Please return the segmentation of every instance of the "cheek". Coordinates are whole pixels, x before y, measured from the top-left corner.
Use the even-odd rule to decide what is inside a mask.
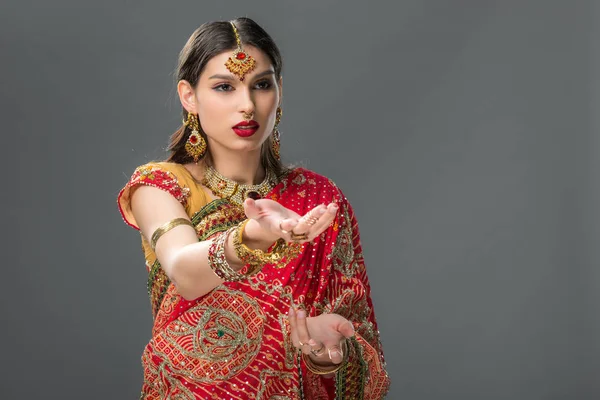
[[[218,96],[206,95],[202,97],[203,100],[198,102],[198,113],[203,126],[214,126],[219,124],[219,121],[228,121],[225,117],[229,112],[230,102],[228,102]]]
[[[267,92],[261,96],[257,96],[256,103],[256,107],[262,109],[264,113],[266,110],[271,111],[272,109],[274,113],[274,111],[277,106],[278,102],[278,96],[276,92]]]

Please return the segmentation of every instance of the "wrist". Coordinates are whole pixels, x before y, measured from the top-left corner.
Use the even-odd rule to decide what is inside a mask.
[[[331,377],[335,373],[340,370],[343,366],[343,364],[335,364],[330,362],[326,365],[322,365],[315,362],[313,357],[302,353],[302,358],[307,369],[311,372],[318,375],[326,377]]]
[[[321,356],[316,356],[312,354],[309,354],[308,356],[312,362],[314,364],[320,368],[326,369],[329,368],[333,369],[338,366],[332,362],[329,358],[326,352],[325,355]]]

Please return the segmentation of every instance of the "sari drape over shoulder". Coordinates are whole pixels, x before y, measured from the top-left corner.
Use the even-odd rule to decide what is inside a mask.
[[[382,399],[390,388],[362,252],[357,222],[351,206],[341,191],[330,179],[299,167],[287,173],[267,196],[301,215],[320,204],[335,202],[339,205],[338,214],[329,228],[311,243],[306,243],[300,256],[281,269],[267,264],[258,274],[239,282],[226,282],[200,298],[190,301],[183,299],[170,282],[146,239],[142,235],[142,244],[148,275],[148,288],[154,321],[151,338],[141,355],[144,374],[141,399],[253,399],[257,400],[344,399]],[[149,185],[167,191],[182,204],[195,227],[199,240],[206,240],[245,219],[243,210],[224,199],[211,200],[182,165],[168,162],[153,162],[138,167],[118,197],[118,205],[124,221],[138,230],[130,208],[131,193],[140,185]],[[291,342],[287,314],[291,304],[302,304],[310,317],[330,312],[340,314],[353,323],[356,333],[349,343],[349,360],[332,378],[316,375],[306,369],[297,350]]]

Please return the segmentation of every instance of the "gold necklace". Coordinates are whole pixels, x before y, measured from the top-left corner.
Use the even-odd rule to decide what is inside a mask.
[[[212,191],[215,196],[227,199],[233,203],[242,206],[245,198],[252,198],[256,200],[265,197],[277,183],[276,177],[273,171],[266,169],[265,178],[261,183],[254,185],[241,184],[235,181],[222,176],[218,171],[211,166],[206,166],[203,178],[201,183]]]

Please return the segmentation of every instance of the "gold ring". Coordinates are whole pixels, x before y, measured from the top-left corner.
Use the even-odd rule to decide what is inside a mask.
[[[307,233],[297,234],[292,230],[290,233],[291,235],[291,240],[294,241],[298,241],[307,240],[308,238],[308,237]]]
[[[315,350],[311,349],[311,353],[316,356],[318,357],[324,354],[324,348],[325,348],[324,344],[321,344],[321,347],[319,349]]]
[[[311,217],[305,220],[305,223],[310,226],[314,225],[318,220],[318,218],[314,217],[311,216]]]
[[[337,345],[336,345],[332,347],[327,349],[328,353],[330,359],[332,359],[332,350],[339,353],[342,358],[343,358],[343,351],[341,347]]]

